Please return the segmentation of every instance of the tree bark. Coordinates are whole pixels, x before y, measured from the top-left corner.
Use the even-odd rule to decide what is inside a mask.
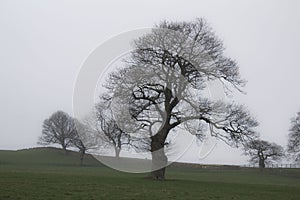
[[[166,136],[164,131],[160,131],[160,132],[156,134],[157,135],[151,137],[151,144],[152,164],[152,170],[153,170],[151,175],[154,180],[164,180],[165,178],[165,172],[168,161],[167,157],[165,154],[164,148],[165,140]]]

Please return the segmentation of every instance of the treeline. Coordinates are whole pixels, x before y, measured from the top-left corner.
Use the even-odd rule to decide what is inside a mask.
[[[124,146],[130,144],[130,138],[128,134],[123,131],[117,126],[116,122],[112,119],[108,110],[105,110],[103,106],[99,106],[95,113],[87,118],[81,121],[73,117],[63,111],[57,111],[48,118],[44,120],[42,127],[42,135],[39,137],[38,142],[39,145],[51,145],[55,144],[60,145],[67,155],[67,148],[75,148],[79,150],[80,154],[80,163],[82,164],[85,155],[87,151],[97,151],[101,150],[104,151],[108,147],[112,147],[115,151],[115,156],[118,158],[121,151]]]

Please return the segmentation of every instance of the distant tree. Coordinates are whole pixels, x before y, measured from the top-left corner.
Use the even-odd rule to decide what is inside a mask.
[[[61,145],[63,150],[67,153],[67,149],[71,144],[72,139],[75,137],[76,133],[76,129],[74,120],[66,113],[62,111],[58,111],[54,113],[47,119],[45,119],[43,123],[42,134],[39,138],[38,144],[44,145],[57,144]]]
[[[284,151],[283,147],[275,143],[271,143],[267,141],[261,140],[253,140],[249,142],[244,146],[245,154],[246,155],[250,156],[250,162],[254,163],[258,163],[260,168],[265,168],[266,163],[270,163],[273,161],[277,161],[281,159],[284,155]]]
[[[291,129],[290,127],[288,138],[289,136],[288,143],[288,152],[292,154],[295,158],[296,161],[300,161],[300,112],[298,112],[296,116],[296,117],[291,119]]]
[[[164,179],[168,159],[165,153],[166,140],[171,131],[182,128],[194,135],[202,137],[204,127],[209,127],[211,135],[220,139],[234,146],[254,138],[256,134],[254,130],[258,123],[243,106],[234,103],[215,101],[209,99],[203,95],[207,82],[213,80],[221,82],[228,93],[232,90],[240,91],[245,82],[240,76],[238,64],[224,54],[224,48],[222,43],[203,19],[198,19],[191,22],[172,22],[164,21],[149,33],[135,40],[134,45],[135,50],[124,63],[124,67],[117,70],[110,75],[106,85],[107,91],[106,95],[108,101],[115,100],[129,108],[130,113],[129,120],[133,119],[144,128],[144,132],[147,132],[150,139],[150,150],[152,154],[153,179]]]
[[[98,135],[97,137],[97,132],[91,127],[89,121],[86,119],[82,122],[76,119],[75,121],[76,127],[76,133],[72,139],[71,141],[71,145],[74,147],[78,148],[80,153],[80,165],[84,164],[83,163],[83,160],[85,155],[88,150],[93,150],[98,149],[100,144],[99,139]]]
[[[112,110],[106,105],[102,102],[100,102],[96,107],[96,128],[99,135],[102,141],[105,144],[113,147],[115,152],[115,157],[118,158],[123,147],[127,145],[130,145],[130,135],[120,128],[116,121],[114,120]]]
[[[73,146],[79,149],[80,157],[80,165],[84,164],[83,163],[83,160],[87,150],[87,148],[81,139],[76,137],[76,139],[75,137],[72,141],[72,146]]]

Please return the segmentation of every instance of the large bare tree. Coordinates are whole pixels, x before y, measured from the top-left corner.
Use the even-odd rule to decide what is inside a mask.
[[[125,62],[124,67],[110,74],[106,86],[108,91],[105,95],[107,101],[116,101],[129,111],[130,115],[127,119],[132,121],[134,119],[138,127],[142,127],[150,140],[150,150],[152,154],[153,179],[164,179],[166,166],[168,161],[165,151],[166,140],[170,132],[180,127],[201,138],[203,136],[205,127],[209,129],[211,135],[220,139],[231,145],[235,146],[256,136],[254,129],[258,124],[256,120],[251,117],[249,113],[243,106],[232,103],[211,100],[203,94],[209,81],[218,81],[222,83],[226,93],[235,90],[240,91],[246,82],[240,76],[237,63],[224,55],[222,42],[215,35],[203,18],[190,22],[171,22],[165,21],[156,26],[151,32],[135,40],[134,44],[135,50]],[[142,132],[139,128],[138,135]],[[118,115],[123,116],[124,112]]]
[[[61,145],[64,151],[67,152],[67,148],[71,145],[72,140],[76,134],[76,130],[75,123],[72,117],[71,117],[66,113],[62,111],[56,111],[56,112],[52,114],[49,118],[44,120],[43,125],[42,134],[40,138],[39,139],[38,144],[45,145],[53,144],[57,144]]]
[[[291,127],[289,131],[288,148],[288,152],[292,153],[295,157],[295,160],[298,161],[300,160],[300,112],[298,112],[296,117],[291,119]]]
[[[277,161],[279,160],[285,155],[283,147],[275,143],[271,143],[267,141],[261,140],[253,140],[249,142],[244,146],[245,154],[250,156],[250,162],[259,164],[259,168],[265,168],[266,163],[270,163],[273,161]]]

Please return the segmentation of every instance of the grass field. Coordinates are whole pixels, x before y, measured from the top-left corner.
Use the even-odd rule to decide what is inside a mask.
[[[67,155],[56,149],[42,148],[37,149],[18,151],[0,151],[0,199],[79,199],[178,199],[254,199],[258,200],[263,199],[300,199],[300,170],[296,169],[288,169],[279,171],[266,171],[262,172],[255,170],[246,169],[234,170],[219,170],[199,169],[172,167],[167,169],[167,181],[154,181],[147,178],[147,174],[131,174],[118,172],[108,168],[100,164],[92,157],[87,157],[83,167],[79,166],[79,159],[77,153],[71,152]]]

